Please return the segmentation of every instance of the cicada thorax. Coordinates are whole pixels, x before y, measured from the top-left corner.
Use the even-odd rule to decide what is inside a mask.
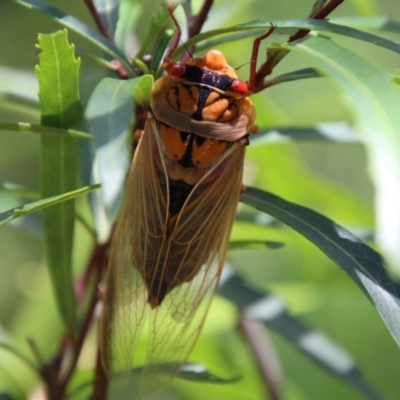
[[[192,281],[204,264],[213,262],[208,258],[215,257],[215,252],[210,253],[206,248],[212,248],[212,238],[204,237],[207,216],[213,215],[213,210],[224,194],[224,190],[215,190],[215,186],[230,182],[227,173],[239,177],[234,182],[241,182],[244,148],[247,143],[246,135],[252,129],[255,113],[251,102],[246,96],[246,84],[238,79],[233,68],[229,67],[222,53],[213,50],[201,58],[193,59],[184,65],[171,61],[163,66],[169,74],[157,80],[152,91],[151,106],[154,117],[150,116],[145,134],[155,134],[156,138],[148,139],[159,190],[158,201],[163,202],[159,209],[165,212],[164,224],[153,225],[143,237],[142,246],[147,249],[145,258],[141,249],[133,249],[133,264],[142,276],[148,291],[148,301],[152,308],[159,306],[170,291],[183,283]],[[239,194],[240,186],[235,183],[236,187],[227,192],[234,205],[227,211],[229,215],[233,213]],[[197,218],[192,217],[198,208],[202,210]],[[218,228],[214,231],[219,235],[223,234]],[[223,228],[230,231],[231,226]]]

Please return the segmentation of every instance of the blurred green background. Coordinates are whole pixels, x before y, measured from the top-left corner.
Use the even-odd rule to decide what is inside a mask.
[[[229,259],[234,268],[259,289],[267,289],[283,298],[291,313],[318,330],[328,335],[353,356],[370,383],[389,399],[398,399],[400,391],[400,352],[373,307],[363,294],[347,276],[312,245],[295,232],[255,226],[241,222],[234,226],[233,238],[281,241],[287,245],[279,250],[246,249],[230,251]],[[317,210],[356,232],[365,232],[373,227],[373,189],[366,171],[366,155],[361,145],[311,142],[297,144],[255,144],[247,149],[245,183],[268,190],[287,199]],[[39,214],[0,228],[0,327],[22,342],[32,337],[46,357],[55,350],[61,333],[61,324],[57,316],[45,267]],[[226,378],[242,375],[243,379],[234,384],[220,385],[188,383],[177,381],[165,393],[154,395],[154,399],[266,399],[255,362],[243,337],[236,328],[237,316],[233,306],[217,296],[209,314],[203,334],[189,360],[205,364],[212,372]],[[0,120],[39,123],[39,115],[35,110],[37,86],[33,70],[37,60],[35,45],[38,32],[49,33],[61,28],[42,14],[25,9],[10,1],[0,0],[0,92],[15,93],[26,97],[26,106],[18,108],[9,106],[8,97],[0,97]],[[352,121],[344,100],[326,78],[281,84],[253,97],[261,126],[314,126],[320,122]],[[363,399],[354,390],[327,374],[274,333],[269,334],[276,348],[284,375],[284,398],[290,400],[305,399],[344,400]],[[271,21],[306,17],[312,5],[312,0],[255,0],[246,2],[221,0],[217,2],[204,29],[262,19]],[[39,136],[1,132],[0,141],[0,182],[11,182],[38,191],[39,159]],[[23,398],[23,388],[35,385],[36,377],[4,351],[0,349],[0,390],[7,389],[17,398]],[[400,9],[395,1],[347,0],[332,16],[387,15],[394,19],[400,19]],[[341,37],[334,37],[341,43],[391,70],[398,68],[399,59],[394,53],[363,43]],[[233,67],[249,62],[252,38],[220,46]],[[82,99],[86,100],[94,86],[105,72],[90,60],[83,58],[81,71]],[[77,225],[74,257],[77,273],[83,268],[93,243],[83,229]],[[82,0],[48,2],[94,26]],[[88,370],[93,363],[96,331],[95,327],[80,361],[81,371]],[[0,212],[28,202],[26,198],[16,197],[0,192]],[[276,69],[279,74],[306,66],[303,61],[290,54]],[[125,388],[117,386],[113,398],[132,398],[132,387]],[[68,38],[79,48],[93,50],[90,45],[73,33]],[[157,2],[146,2],[145,15],[151,15]],[[246,80],[248,75],[248,64],[239,69],[240,76]],[[136,33],[139,41],[145,30],[139,26]],[[87,203],[81,199],[77,205],[87,211]],[[273,35],[272,41],[285,40],[286,36]]]

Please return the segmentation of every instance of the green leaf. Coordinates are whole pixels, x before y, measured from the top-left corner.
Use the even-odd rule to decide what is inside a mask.
[[[389,19],[391,18],[387,16],[383,16],[363,17],[354,16],[352,17],[335,17],[330,20],[332,23],[349,26],[356,27],[360,29],[374,29],[391,32],[400,33],[400,22],[395,20]]]
[[[274,77],[274,78],[269,80],[268,82],[269,86],[268,87],[281,83],[298,80],[305,79],[320,77],[320,74],[315,69],[311,68],[305,68],[307,69],[303,69],[294,71]]]
[[[145,75],[141,77],[140,77],[133,89],[133,96],[137,103],[145,107],[149,107],[151,91],[154,83],[154,79],[152,75]]]
[[[171,17],[167,8],[160,9],[159,15],[153,15],[151,19],[147,30],[146,35],[141,44],[140,50],[138,51],[137,58],[141,58],[150,51],[156,40],[158,46],[160,41],[159,39],[163,33],[163,29]]]
[[[17,357],[21,360],[34,371],[38,371],[39,367],[34,359],[31,354],[26,351],[26,349],[21,346],[8,335],[0,328],[0,348],[4,349],[11,353]]]
[[[88,40],[101,50],[108,54],[111,58],[119,60],[129,75],[134,76],[136,75],[129,61],[121,51],[110,41],[102,35],[85,24],[76,18],[63,12],[55,7],[42,0],[13,0],[14,2],[30,9],[35,9],[46,14],[65,27]]]
[[[119,9],[119,18],[115,33],[115,41],[120,49],[125,49],[130,38],[133,33],[133,28],[137,22],[140,17],[140,12],[142,9],[140,0],[120,0]]]
[[[270,249],[272,250],[279,249],[285,246],[285,244],[281,242],[273,241],[251,240],[231,240],[229,244],[229,250],[239,249],[246,248],[253,248]]]
[[[118,16],[119,6],[120,0],[94,0],[94,5],[101,20],[110,38],[113,38],[116,28],[118,20]]]
[[[38,125],[27,123],[23,123],[0,123],[0,132],[2,131],[7,132],[12,131],[22,133],[32,134],[53,135],[57,136],[62,135],[69,136],[82,139],[93,140],[92,136],[86,133],[72,129],[60,129],[55,127],[49,126]]]
[[[400,100],[400,92],[387,71],[373,64],[369,61],[323,37],[314,36],[297,43],[281,46],[286,49],[290,49],[300,54],[324,74],[329,76],[344,94],[353,110],[356,124],[362,133],[360,136],[366,146],[369,157],[369,171],[375,185],[376,191],[375,205],[377,217],[377,242],[384,251],[388,260],[395,271],[400,275],[400,211],[398,206],[400,202],[400,138],[399,134],[400,118],[399,108]]]
[[[36,191],[31,190],[23,186],[17,184],[6,182],[2,182],[4,183],[0,183],[0,192],[4,192],[10,194],[14,196],[23,197],[27,198],[31,200],[36,200],[40,199],[40,195],[41,194]]]
[[[322,333],[314,330],[303,322],[298,317],[290,315],[283,300],[274,294],[258,290],[248,284],[243,278],[232,271],[229,266],[225,265],[221,283],[218,289],[218,293],[236,305],[244,316],[263,323],[268,329],[276,332],[312,360],[345,383],[353,387],[367,399],[376,400],[382,400],[382,397],[376,391],[363,377],[353,358],[341,347]]]
[[[349,27],[332,23],[325,20],[307,19],[300,19],[298,20],[268,21],[258,20],[246,23],[225,28],[215,29],[202,33],[189,40],[184,45],[179,46],[175,54],[178,55],[185,51],[186,48],[205,40],[222,34],[243,32],[243,34],[228,37],[220,40],[220,42],[228,41],[232,41],[234,38],[260,35],[270,28],[271,24],[277,27],[274,32],[276,35],[281,33],[290,34],[299,29],[311,30],[334,33],[370,43],[388,49],[400,54],[400,45],[393,41],[359,30]],[[215,40],[211,43],[205,43],[201,46],[197,46],[198,50],[215,45],[219,42]]]
[[[314,211],[287,201],[270,193],[253,188],[248,188],[241,196],[241,201],[280,220],[304,236],[314,244],[345,271],[359,286],[364,291],[376,308],[398,345],[400,345],[400,286],[390,276],[385,268],[384,261],[381,255],[344,228],[328,218]]]
[[[35,68],[39,84],[39,93],[41,116],[41,123],[46,126],[65,129],[76,126],[80,121],[82,109],[79,99],[79,60],[74,59],[74,47],[68,43],[66,30],[49,35],[39,35],[39,44],[41,51],[39,58],[40,64]],[[70,332],[74,329],[76,315],[75,310],[76,306],[72,278],[72,249],[74,226],[74,201],[68,201],[44,210],[43,215],[47,261],[60,313]],[[60,195],[75,190],[77,186],[78,160],[79,155],[76,138],[66,136],[55,136],[41,135],[41,157],[40,174],[42,199]]]
[[[133,120],[134,100],[134,88],[142,78],[136,78],[129,80],[121,80],[109,78],[103,78],[95,88],[89,100],[85,113],[88,129],[96,139],[95,144],[95,158],[93,164],[93,181],[102,183],[101,192],[95,194],[92,202],[95,218],[96,227],[99,242],[107,240],[118,209],[123,187],[130,161],[130,156],[129,152],[132,135],[130,128]]]
[[[57,204],[66,202],[66,201],[91,192],[101,187],[97,184],[88,186],[66,193],[26,204],[22,206],[11,209],[0,214],[0,226],[5,224],[15,219],[26,215],[35,212],[42,210],[50,206],[53,206]]]
[[[187,362],[180,370],[179,375],[178,373],[177,378],[195,382],[212,383],[224,384],[236,382],[242,378],[240,376],[236,376],[231,378],[222,378],[212,373],[204,366],[200,364],[193,363]],[[162,364],[153,366],[156,370],[158,366],[162,372],[167,371],[170,368],[171,372],[177,370],[177,364],[173,363],[166,363]],[[132,370],[132,373],[140,373],[143,369],[141,366]]]

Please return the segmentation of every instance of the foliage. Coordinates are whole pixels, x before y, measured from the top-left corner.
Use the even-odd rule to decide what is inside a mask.
[[[225,52],[231,65],[244,65],[238,69],[242,79],[247,80],[253,40],[273,26],[273,35],[261,43],[254,97],[261,132],[251,137],[246,160],[245,183],[250,185],[240,198],[242,202],[232,234],[229,263],[205,325],[203,334],[176,384],[158,396],[164,399],[264,398],[266,389],[272,398],[376,399],[395,398],[400,388],[396,378],[400,339],[400,289],[396,278],[400,271],[400,186],[399,91],[393,65],[398,65],[400,23],[379,14],[397,15],[388,1],[345,1],[328,20],[318,14],[341,1],[316,1],[311,15],[304,1],[293,1],[291,10],[277,7],[274,15],[271,2],[221,2],[213,4],[203,31],[194,33],[176,50],[177,57],[196,44],[195,56],[216,46]],[[10,26],[14,36],[3,35],[19,52],[9,52],[0,79],[0,167],[5,176],[0,186],[0,253],[0,319],[0,397],[24,399],[41,384],[49,399],[89,397],[94,382],[99,400],[107,387],[101,387],[97,361],[96,306],[113,223],[117,214],[131,151],[130,132],[140,125],[154,79],[161,75],[160,63],[174,30],[168,10],[157,1],[138,0],[86,1],[62,10],[43,0],[9,0],[0,4],[0,17],[11,16],[0,28],[18,19],[21,23]],[[272,384],[262,362],[271,339],[286,373],[285,383]],[[275,332],[269,340],[258,332],[256,340],[243,321],[240,335],[235,311],[261,322]],[[192,14],[189,0],[174,11],[185,32],[187,19],[195,23],[210,1],[193,5],[197,14]],[[135,372],[127,388],[112,387],[108,398],[131,398],[136,390]],[[28,73],[19,67],[39,31],[37,54],[28,61]],[[334,338],[351,352],[353,358],[311,326]],[[99,30],[92,29],[84,5],[88,4]],[[34,63],[40,92],[36,97]],[[382,317],[380,322],[367,297]],[[317,18],[294,19],[307,14]],[[270,351],[268,359],[273,366],[274,357]],[[331,260],[348,274],[343,274]]]

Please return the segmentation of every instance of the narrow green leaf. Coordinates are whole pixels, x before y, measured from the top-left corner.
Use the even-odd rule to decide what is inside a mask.
[[[281,46],[286,49],[291,49],[304,57],[316,68],[326,75],[330,76],[343,93],[353,110],[356,124],[362,133],[360,137],[365,143],[369,156],[369,171],[375,184],[376,192],[375,204],[377,219],[377,242],[384,251],[388,260],[395,271],[400,275],[400,210],[398,206],[400,202],[400,138],[399,134],[400,120],[399,106],[400,102],[400,92],[387,71],[373,64],[369,61],[323,37],[314,36],[300,42]]]
[[[29,189],[23,186],[17,184],[6,182],[2,182],[4,183],[0,183],[0,192],[4,192],[10,194],[14,196],[23,197],[27,198],[31,200],[37,200],[41,198],[40,193],[37,192]]]
[[[270,249],[272,250],[279,249],[285,246],[285,244],[281,242],[273,241],[251,240],[231,240],[229,244],[229,250],[239,249],[246,248],[253,248]]]
[[[344,228],[328,218],[314,211],[287,201],[270,193],[249,187],[241,196],[241,201],[280,220],[307,238],[336,263],[354,280],[370,299],[376,308],[398,345],[400,345],[400,285],[391,278],[386,269],[381,255]]]
[[[111,58],[119,60],[125,69],[131,76],[135,76],[135,73],[131,66],[129,61],[125,56],[114,44],[99,33],[88,26],[81,21],[74,17],[65,13],[43,0],[12,0],[16,3],[28,8],[37,10],[46,14],[65,27],[88,40],[111,57]]]
[[[142,58],[146,54],[147,54],[156,40],[158,45],[159,39],[162,34],[163,29],[167,23],[170,19],[170,15],[167,8],[160,9],[159,15],[153,15],[150,21],[149,26],[147,30],[146,35],[142,43],[141,42],[141,47],[137,55],[138,58]]]
[[[337,17],[330,20],[332,23],[349,26],[357,27],[361,29],[375,29],[390,32],[400,33],[400,21],[393,20],[386,16],[374,16],[372,17]]]
[[[8,351],[17,357],[21,360],[34,371],[37,371],[39,368],[36,361],[33,359],[32,354],[28,353],[25,348],[23,348],[7,334],[0,328],[0,348],[4,349]]]
[[[39,84],[39,93],[41,116],[41,123],[46,126],[65,129],[76,126],[80,121],[82,109],[79,99],[79,85],[78,81],[80,61],[74,58],[74,47],[68,43],[66,30],[49,35],[39,35],[38,41],[41,52],[39,56],[39,65],[35,68]],[[74,328],[76,315],[75,310],[76,306],[72,278],[72,249],[74,225],[74,201],[68,201],[44,210],[43,215],[47,261],[58,305],[62,318],[71,333]],[[59,195],[75,190],[77,186],[78,160],[79,153],[76,138],[68,136],[57,136],[41,135],[41,167],[40,174],[42,199]]]
[[[307,69],[303,69],[294,71],[274,77],[274,78],[268,81],[269,85],[268,87],[281,83],[298,80],[305,79],[320,77],[320,74],[313,68],[305,68]]]
[[[200,364],[192,363],[188,362],[181,368],[177,378],[196,382],[211,383],[224,384],[238,382],[241,378],[241,376],[237,376],[230,378],[225,379],[218,376],[212,373],[204,366]],[[173,372],[177,370],[177,364],[173,363],[164,363],[162,364],[153,366],[156,370],[158,366],[164,374],[169,369]],[[143,367],[139,367],[132,370],[132,373],[136,374],[140,373],[143,369]]]
[[[71,200],[77,197],[91,192],[101,187],[98,183],[93,185],[87,186],[70,192],[26,204],[22,206],[11,209],[0,214],[0,226],[5,224],[15,219],[26,215],[35,212],[39,211],[51,206]]]
[[[258,35],[263,33],[271,27],[271,24],[277,27],[274,32],[277,34],[281,33],[290,34],[299,29],[311,30],[334,33],[366,42],[388,49],[400,54],[400,44],[390,40],[356,29],[338,24],[334,24],[326,20],[306,19],[301,19],[297,20],[269,21],[258,20],[246,23],[225,28],[213,29],[195,36],[177,49],[176,56],[185,51],[186,48],[213,37],[224,34],[242,32],[248,32],[242,37]],[[199,49],[210,46],[210,43],[204,43]],[[214,40],[212,44],[215,45],[219,42]]]
[[[277,332],[291,344],[320,366],[324,367],[327,371],[337,377],[343,382],[355,388],[365,399],[376,400],[383,400],[382,396],[366,381],[352,357],[342,348],[328,337],[305,324],[298,317],[290,315],[283,300],[277,296],[264,290],[260,291],[248,284],[243,278],[232,271],[229,266],[225,265],[218,293],[236,305],[244,316],[261,322],[270,330]]]
[[[72,129],[59,129],[55,127],[48,126],[38,125],[27,123],[23,123],[0,123],[0,131],[12,131],[21,133],[49,135],[62,135],[69,136],[82,139],[93,140],[93,137],[89,134],[79,131]]]

